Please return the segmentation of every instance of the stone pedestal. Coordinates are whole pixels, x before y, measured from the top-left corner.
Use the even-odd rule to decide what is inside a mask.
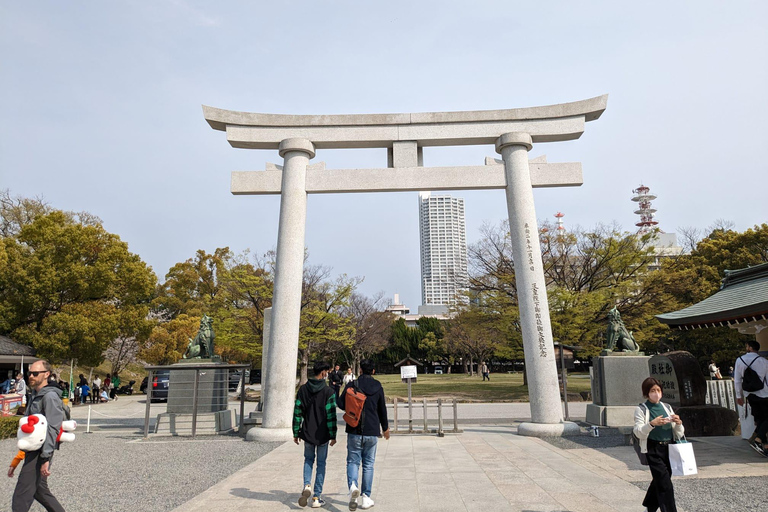
[[[194,367],[198,364],[210,364],[211,360],[192,360],[178,363],[174,366],[186,369],[170,370],[167,409],[167,413],[192,414],[194,409],[193,396],[195,373]],[[198,379],[197,408],[198,414],[205,413],[214,413],[226,410],[228,406],[228,371],[224,369],[200,369]]]
[[[209,359],[195,359],[193,360],[184,360],[174,365],[175,369],[170,369],[167,408],[165,413],[158,415],[155,432],[159,434],[172,435],[192,435],[193,414],[195,410],[195,373],[198,372],[197,401],[197,414],[195,434],[206,435],[232,432],[236,425],[236,416],[234,410],[228,410],[228,369],[196,368],[200,365],[209,365],[216,362]]]
[[[236,414],[234,410],[224,410],[213,413],[198,413],[195,429],[195,435],[206,435],[225,434],[233,432],[237,425],[236,418]],[[192,414],[163,413],[158,415],[155,433],[162,435],[177,435],[188,436],[192,434]]]
[[[642,394],[641,385],[643,380],[649,376],[649,357],[632,353],[613,353],[593,358],[592,393],[593,403],[587,405],[586,422],[601,426],[616,427],[634,425],[634,411],[637,405],[645,400]]]

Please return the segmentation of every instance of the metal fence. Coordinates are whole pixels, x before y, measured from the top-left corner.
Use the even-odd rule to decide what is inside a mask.
[[[236,383],[239,400],[239,416],[238,429],[241,433],[243,429],[244,410],[246,394],[246,370],[250,370],[250,364],[216,364],[212,363],[200,364],[187,364],[144,366],[148,373],[146,392],[146,405],[144,423],[144,438],[149,438],[150,418],[150,408],[153,401],[168,400],[167,413],[177,412],[191,415],[191,436],[195,438],[198,428],[198,417],[200,413],[212,413],[228,410],[230,386]],[[166,375],[168,380],[166,385]]]
[[[424,434],[434,433],[442,437],[446,431],[444,427],[443,411],[446,406],[450,407],[452,411],[452,417],[453,429],[447,432],[454,433],[460,433],[461,431],[458,426],[458,403],[456,399],[445,400],[441,398],[434,399],[422,398],[421,400],[415,399],[411,401],[399,401],[396,396],[393,400],[393,433]],[[399,423],[401,409],[403,409],[407,418],[403,418],[406,429],[401,429]],[[430,418],[430,411],[436,409],[436,418]],[[414,418],[414,411],[418,412],[416,416],[422,416]],[[433,423],[430,428],[430,419]],[[436,419],[437,425],[433,424]]]

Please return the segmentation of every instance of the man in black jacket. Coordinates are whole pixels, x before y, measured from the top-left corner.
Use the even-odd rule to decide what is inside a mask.
[[[337,396],[338,396],[340,390],[343,379],[343,375],[340,370],[340,366],[336,365],[333,371],[330,372],[329,377],[330,385],[334,390]]]
[[[339,400],[339,407],[345,410],[345,401],[348,388],[354,388],[363,392],[367,397],[364,404],[360,422],[357,427],[346,426],[347,440],[347,476],[350,493],[349,510],[355,511],[359,505],[361,509],[367,509],[375,506],[371,496],[375,457],[378,439],[383,433],[383,437],[388,440],[390,436],[385,397],[381,384],[373,378],[375,367],[372,361],[365,359],[360,364],[363,374],[360,378],[347,384]],[[362,478],[358,487],[358,474],[362,462]],[[358,499],[361,495],[360,504]]]
[[[307,383],[300,387],[297,393],[294,410],[293,425],[294,442],[298,445],[301,438],[305,442],[304,456],[304,487],[298,504],[303,507],[307,506],[308,500],[312,494],[312,508],[322,507],[325,503],[321,497],[325,475],[328,446],[335,446],[337,430],[336,393],[327,385],[325,380],[330,366],[322,361],[314,364],[314,378],[310,378]],[[315,478],[314,493],[311,484],[312,472],[315,459],[317,457],[317,466]]]
[[[64,509],[51,492],[47,483],[47,479],[51,474],[50,466],[57,439],[65,413],[60,391],[55,381],[49,382],[52,372],[52,367],[47,361],[37,360],[29,368],[29,385],[33,390],[25,412],[26,416],[37,414],[45,416],[48,426],[44,443],[40,450],[26,452],[23,466],[20,472],[12,500],[12,512],[27,512],[35,499],[49,512],[64,512]]]

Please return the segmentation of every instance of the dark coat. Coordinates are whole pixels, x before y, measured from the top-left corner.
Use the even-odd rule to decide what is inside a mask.
[[[387,414],[386,401],[382,385],[370,375],[363,375],[357,380],[359,389],[367,396],[363,409],[362,420],[357,427],[352,427],[347,425],[345,430],[347,434],[354,434],[381,437],[381,432],[389,429]],[[354,388],[355,380],[346,385],[338,401],[338,405],[341,409],[345,409],[345,401],[347,389]]]

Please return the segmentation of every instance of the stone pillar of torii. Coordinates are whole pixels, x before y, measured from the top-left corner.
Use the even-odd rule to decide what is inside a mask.
[[[266,371],[262,376],[262,390],[269,397],[263,404],[263,427],[249,430],[247,438],[267,441],[290,440],[295,389],[305,240],[307,193],[338,193],[505,189],[506,195],[531,409],[531,421],[520,424],[518,434],[538,436],[561,435],[578,431],[578,426],[563,419],[532,187],[581,186],[582,180],[581,163],[547,163],[545,158],[527,159],[533,144],[577,139],[583,134],[585,123],[599,118],[607,106],[607,95],[565,104],[505,110],[361,115],[285,115],[238,112],[203,106],[205,119],[214,130],[225,131],[229,144],[236,148],[278,150],[284,165],[267,164],[265,171],[231,172],[231,193],[238,195],[280,194],[281,198],[271,324],[266,347]],[[502,160],[487,158],[482,166],[423,167],[422,147],[455,145],[494,145]],[[343,148],[387,148],[389,165],[385,168],[347,169],[326,169],[324,163],[308,164],[318,150]]]

